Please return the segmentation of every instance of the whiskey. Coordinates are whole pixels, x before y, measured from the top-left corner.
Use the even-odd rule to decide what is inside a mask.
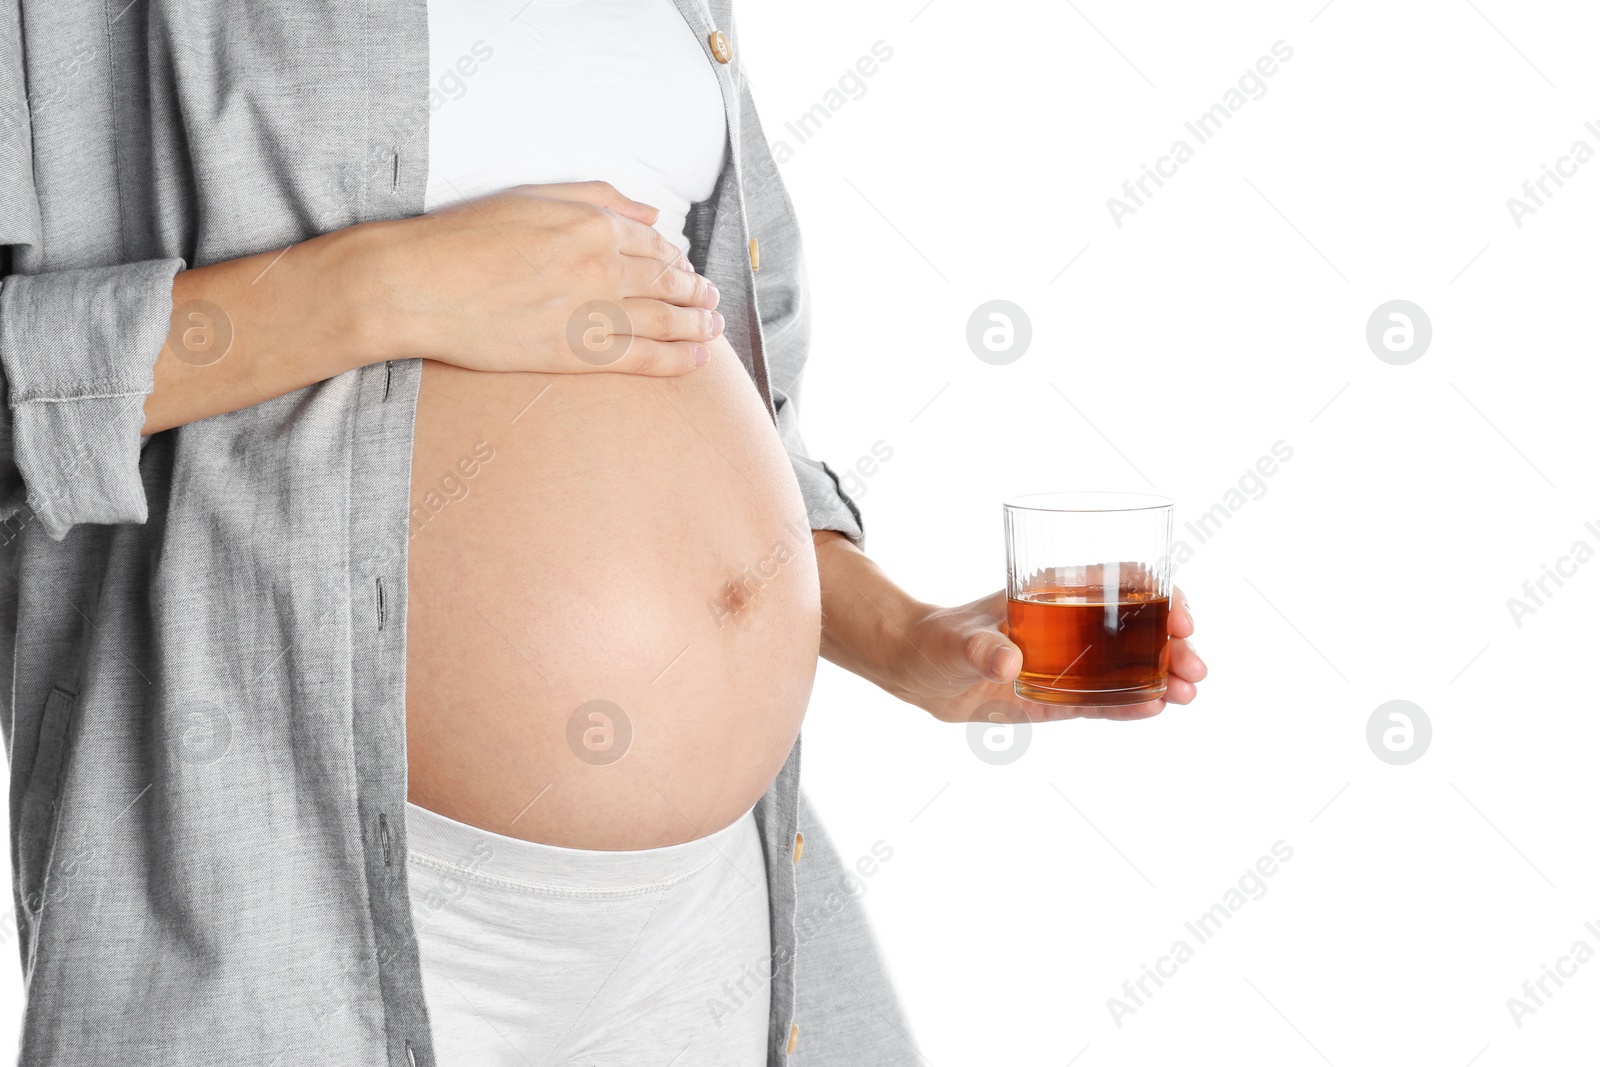
[[[1008,633],[1022,651],[1024,665],[1014,688],[1019,696],[1039,702],[1081,706],[1119,706],[1157,699],[1165,693],[1167,679],[1169,598],[1140,590],[1107,590],[1102,587],[1061,587],[1032,591],[1008,599]]]
[[[1038,702],[1084,707],[1133,705],[1157,699],[1166,693],[1168,658],[1167,624],[1171,586],[1172,499],[1152,493],[1061,492],[1023,495],[1004,502],[1009,634],[1022,651],[1023,667],[1014,687],[1017,696]]]

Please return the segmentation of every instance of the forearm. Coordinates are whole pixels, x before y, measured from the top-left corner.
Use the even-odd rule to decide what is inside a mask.
[[[284,249],[179,272],[174,279],[172,329],[154,367],[154,388],[144,404],[145,435],[253,405],[386,357],[373,325],[383,320],[373,305],[381,294],[380,273],[367,266],[375,242],[382,239],[375,226],[358,226],[327,234]]]
[[[906,657],[920,654],[910,636],[916,622],[926,616],[931,609],[901,588],[847,538],[835,531],[813,531],[818,563],[822,601],[821,653],[824,658],[894,693],[899,689]]]

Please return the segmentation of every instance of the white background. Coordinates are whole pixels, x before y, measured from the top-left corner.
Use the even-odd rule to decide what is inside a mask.
[[[1566,1064],[1594,1061],[1600,960],[1585,965],[1518,1029],[1505,1002],[1600,924],[1594,661],[1600,559],[1584,566],[1518,628],[1505,602],[1582,539],[1600,551],[1600,498],[1593,475],[1595,241],[1600,159],[1587,164],[1518,229],[1505,202],[1581,139],[1600,152],[1595,12],[1584,5],[1443,1],[1180,4],[813,0],[805,5],[743,5],[739,48],[771,138],[795,149],[781,169],[803,219],[817,324],[803,407],[812,451],[842,469],[883,440],[894,456],[864,482],[869,552],[920,598],[958,604],[1002,585],[1001,498],[1052,488],[1158,489],[1177,499],[1179,535],[1281,439],[1294,455],[1179,571],[1211,674],[1197,702],[1141,723],[1072,722],[1035,728],[1024,757],[1000,768],[975,758],[964,734],[825,664],[806,727],[806,785],[848,862],[880,838],[895,849],[864,895],[908,1010],[918,1051],[936,1067],[975,1064]],[[1382,763],[1366,745],[1367,718],[1389,699],[1415,701],[1432,720],[1432,746],[1408,767]],[[1406,367],[1380,362],[1364,340],[1369,315],[1392,298],[1416,302],[1433,322],[1432,346]],[[967,316],[997,297],[1026,309],[1034,340],[1017,363],[987,366],[966,347]],[[1204,946],[1184,930],[1280,839],[1294,857]],[[1184,130],[1280,39],[1294,56],[1203,146]],[[785,129],[881,39],[893,57],[805,144]],[[1105,201],[1183,136],[1196,155],[1118,229]],[[1182,936],[1196,955],[1117,1028],[1106,1002]]]
[[[1180,4],[814,0],[801,4],[743,4],[735,51],[752,78],[770,136],[795,150],[782,167],[807,233],[817,330],[803,408],[813,452],[842,470],[881,441],[894,453],[864,482],[870,553],[924,600],[957,604],[1002,584],[1001,498],[1048,488],[1150,489],[1176,497],[1181,525],[1219,502],[1278,440],[1294,454],[1181,570],[1211,673],[1198,701],[1142,723],[1069,722],[1034,729],[1024,757],[1000,768],[975,758],[963,728],[943,725],[825,664],[806,730],[806,785],[848,862],[881,840],[894,848],[864,896],[903,995],[920,1056],[937,1067],[974,1064],[1563,1064],[1593,1061],[1600,960],[1588,963],[1518,1029],[1505,1002],[1600,923],[1593,655],[1600,561],[1589,563],[1517,627],[1505,602],[1581,539],[1600,549],[1600,501],[1592,473],[1594,242],[1600,161],[1589,163],[1518,229],[1505,201],[1582,138],[1599,150],[1600,82],[1592,57],[1600,18],[1584,5],[1482,1]],[[979,362],[964,339],[972,309],[997,297],[1024,307],[1034,336],[1024,357],[1004,367]],[[1433,322],[1432,346],[1407,367],[1380,362],[1364,340],[1372,310],[1392,298],[1417,302]],[[1432,746],[1410,766],[1381,763],[1365,741],[1368,716],[1391,698],[1415,701],[1433,722]],[[1212,106],[1280,39],[1294,53],[1211,142],[1199,146],[1182,125]],[[1294,854],[1206,945],[1184,931],[1280,840]],[[805,144],[785,130],[881,39],[894,54]],[[1196,155],[1119,229],[1105,202],[1183,136]],[[1118,1027],[1106,1003],[1182,937],[1196,955]],[[13,1047],[20,995],[15,967],[0,967],[0,1048]]]

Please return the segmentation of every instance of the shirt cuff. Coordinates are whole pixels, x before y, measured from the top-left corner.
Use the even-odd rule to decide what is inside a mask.
[[[143,401],[153,389],[154,365],[170,328],[172,279],[185,266],[181,259],[162,259],[122,265],[6,277],[0,285],[0,360],[11,418],[10,456],[27,494],[27,502],[49,536],[60,541],[78,523],[143,523],[149,514],[139,467],[142,445]]]
[[[836,531],[844,535],[859,548],[864,548],[864,529],[859,508],[842,488],[836,475],[825,463],[790,452],[790,458],[806,508],[811,529]]]

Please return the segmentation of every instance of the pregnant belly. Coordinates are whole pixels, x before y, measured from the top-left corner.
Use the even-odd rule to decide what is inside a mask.
[[[820,602],[814,552],[798,486],[763,402],[732,349],[718,338],[706,367],[676,380],[623,375],[487,374],[425,362],[414,446],[408,606],[407,714],[410,800],[427,808],[498,833],[566,847],[612,849],[652,848],[698,838],[730,824],[759,798],[783,764],[799,729],[818,661]]]

